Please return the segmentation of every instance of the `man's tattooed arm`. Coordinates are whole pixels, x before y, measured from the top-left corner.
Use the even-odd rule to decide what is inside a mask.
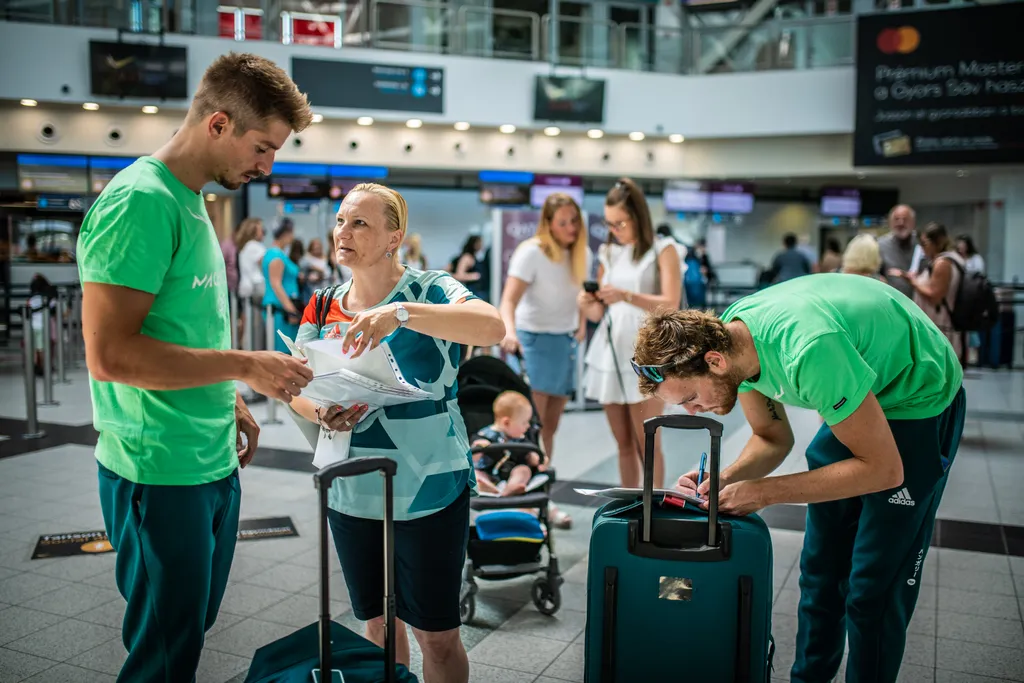
[[[774,421],[781,421],[782,418],[780,417],[776,408],[775,402],[770,398],[766,396],[766,404],[769,411]]]

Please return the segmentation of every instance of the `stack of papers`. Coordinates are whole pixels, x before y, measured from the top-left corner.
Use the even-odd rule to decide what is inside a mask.
[[[582,495],[628,500],[640,500],[643,495],[643,488],[630,488],[616,487],[598,490],[579,488],[573,490]],[[682,493],[673,489],[653,489],[652,498],[670,498],[687,502],[700,507],[706,502],[701,498]]]
[[[346,408],[359,404],[365,404],[369,407],[363,416],[363,420],[377,409],[392,405],[432,399],[432,394],[408,383],[402,375],[396,360],[386,342],[356,358],[342,351],[342,339],[317,340],[301,346],[278,332],[293,356],[306,359],[315,376],[299,395],[325,408],[337,405]],[[351,431],[335,432],[320,430],[313,462],[314,466],[321,467],[346,459],[350,449]]]

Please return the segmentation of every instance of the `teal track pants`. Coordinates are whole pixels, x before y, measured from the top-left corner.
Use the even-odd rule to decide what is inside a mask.
[[[904,483],[896,489],[849,499],[808,505],[806,529],[800,564],[800,592],[796,658],[791,674],[792,683],[824,683],[833,680],[840,666],[847,637],[850,645],[846,676],[847,683],[896,683],[905,647],[907,626],[913,614],[921,584],[921,572],[930,544],[934,521],[963,430],[966,402],[963,388],[951,404],[938,418],[889,421],[904,466]],[[853,456],[824,424],[806,451],[809,469],[816,469]]]
[[[167,486],[134,484],[99,465],[99,493],[107,534],[116,552],[116,581],[119,590],[127,602],[121,635],[128,654],[117,683],[186,683],[194,680],[207,630],[214,624],[228,580],[237,535],[240,495],[238,471],[221,480],[197,486]]]

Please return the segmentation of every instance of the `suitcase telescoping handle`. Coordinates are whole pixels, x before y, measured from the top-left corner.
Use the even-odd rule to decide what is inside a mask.
[[[397,464],[394,460],[383,457],[364,457],[350,459],[324,467],[314,474],[314,483],[318,492],[320,515],[320,588],[319,651],[321,683],[333,683],[331,661],[329,576],[328,505],[328,493],[335,479],[380,472],[383,478],[384,496],[384,516],[383,523],[384,545],[384,579],[385,591],[384,602],[385,628],[384,648],[385,652],[384,683],[393,683],[395,679],[396,653],[394,578],[393,478],[397,471]]]
[[[723,427],[720,422],[706,417],[685,415],[663,415],[646,420],[644,424],[645,442],[643,497],[643,516],[642,539],[644,543],[651,543],[653,496],[655,434],[659,428],[698,430],[707,430],[711,436],[710,463],[709,477],[710,481],[708,519],[708,548],[714,548],[717,544],[718,491],[719,485],[720,455]]]

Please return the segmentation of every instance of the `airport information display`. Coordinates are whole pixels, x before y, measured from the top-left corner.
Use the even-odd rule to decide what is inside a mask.
[[[444,114],[444,68],[436,67],[312,59],[292,57],[292,78],[314,106],[356,109],[363,111],[379,110]]]

